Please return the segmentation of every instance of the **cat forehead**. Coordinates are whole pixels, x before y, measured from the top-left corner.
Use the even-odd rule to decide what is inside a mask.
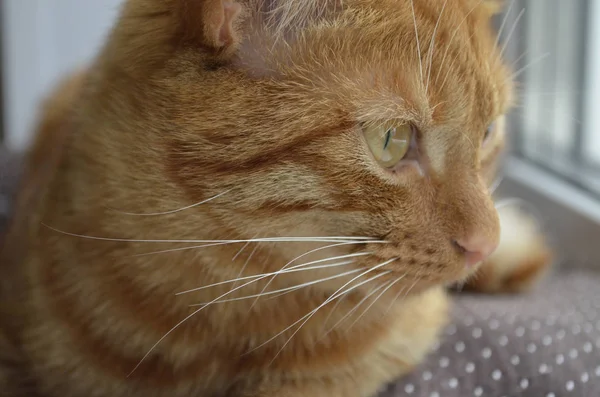
[[[251,36],[243,43],[237,63],[258,77],[280,77],[308,87],[318,88],[320,93],[329,91],[354,107],[361,118],[392,118],[410,115],[415,117],[477,122],[483,123],[502,112],[508,97],[506,71],[496,48],[490,22],[491,12],[483,5],[488,1],[454,0],[426,0],[412,1],[386,0],[365,0],[286,2],[272,0],[262,4],[263,13],[274,25],[269,29],[299,29],[301,33],[285,35],[283,41],[269,35],[268,28]],[[468,115],[475,120],[464,120]],[[306,24],[300,28],[299,21]]]
[[[466,106],[470,107],[470,114],[475,114],[488,119],[504,111],[510,98],[510,82],[506,68],[496,45],[496,37],[491,28],[489,10],[480,9],[481,2],[430,0],[432,1],[406,2],[389,12],[384,2],[375,2],[378,12],[365,14],[363,23],[347,29],[341,29],[341,34],[329,43],[333,50],[325,44],[319,62],[333,58],[331,54],[339,51],[336,71],[347,76],[365,91],[378,91],[382,97],[392,99],[402,98],[402,104],[421,114],[436,111],[439,118],[451,118],[463,115]],[[388,6],[399,2],[388,0]]]

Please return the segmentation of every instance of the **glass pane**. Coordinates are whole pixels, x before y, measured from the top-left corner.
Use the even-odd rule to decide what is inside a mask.
[[[513,149],[517,155],[562,176],[581,188],[600,193],[600,115],[599,96],[600,88],[600,2],[585,0],[522,0],[512,2],[507,12],[502,36],[509,49],[506,53],[518,77],[518,106],[511,116],[514,136]]]

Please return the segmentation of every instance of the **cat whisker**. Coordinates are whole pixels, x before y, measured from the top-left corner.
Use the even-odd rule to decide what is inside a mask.
[[[277,338],[298,324],[305,320],[300,327],[313,316],[312,315],[320,309],[332,301],[371,281],[388,274],[390,271],[379,274],[365,281],[359,283],[351,287],[348,286],[357,280],[369,273],[391,263],[400,258],[396,257],[375,266],[363,272],[346,283],[332,294],[320,305],[288,327],[266,341],[245,353],[244,356],[264,346]],[[291,337],[282,348],[283,349],[291,339]],[[293,337],[298,332],[299,328],[292,336]],[[281,352],[280,349],[275,358]],[[345,290],[343,289],[349,287]]]
[[[510,67],[511,71],[512,70],[517,66],[519,62],[527,56],[530,52],[531,51],[526,50],[518,57],[514,60]]]
[[[267,276],[262,276],[257,279],[252,280],[237,287],[232,289],[216,298],[212,301],[196,310],[182,320],[173,327],[150,348],[148,352],[144,355],[140,361],[128,375],[127,377],[130,377],[150,354],[162,341],[183,324],[188,320],[213,303],[217,302],[223,298],[242,288],[255,282]]]
[[[530,62],[521,68],[516,71],[512,73],[508,80],[514,80],[530,68],[550,56],[551,54],[552,53],[548,52],[541,55]]]
[[[420,71],[421,83],[423,83],[424,82],[423,77],[424,79],[423,73],[422,58],[418,30],[416,17],[414,5],[414,1],[410,0],[411,4],[413,20],[414,24],[416,40],[419,63]]]
[[[369,241],[351,242],[346,242],[329,245],[322,247],[316,248],[302,254],[289,261],[283,268],[285,268],[294,262],[306,256],[319,251],[330,248],[355,244],[387,244],[389,241],[379,240],[373,240]]]
[[[232,289],[216,298],[212,301],[196,310],[182,320],[173,327],[150,348],[148,352],[144,355],[140,361],[128,375],[127,377],[131,376],[139,367],[142,363],[161,342],[173,332],[188,320],[213,303],[214,303],[231,294],[236,291],[261,279],[268,276],[259,276],[259,277],[249,281],[239,286]],[[302,265],[296,265],[299,266],[304,266]]]
[[[308,282],[302,284],[273,291],[264,292],[264,293],[222,300],[214,303],[223,303],[239,301],[273,295],[277,294],[281,296],[287,293],[295,291],[309,286],[343,277],[362,271],[362,269],[355,269],[343,273]],[[338,266],[344,266],[355,262],[353,261],[346,261],[335,265]],[[302,269],[305,270],[310,270],[326,268],[334,266],[327,265],[325,266],[316,267],[309,269]],[[190,307],[205,306],[207,303],[190,305]]]
[[[384,316],[386,316],[395,304],[402,294],[404,292],[405,288],[403,287],[395,296],[388,307],[384,312]]]
[[[490,195],[493,195],[502,183],[503,182],[505,177],[504,174],[501,174],[497,177],[496,177],[494,181],[490,187],[489,190]]]
[[[326,336],[345,321],[348,318],[365,302],[372,296],[391,282],[384,282],[379,286],[375,288],[371,291],[365,296],[350,310],[335,323],[330,329],[326,331],[322,337],[323,338]]]
[[[387,270],[387,272],[381,273],[362,282],[352,287],[351,287],[339,294],[334,297],[329,298],[312,312],[310,314],[299,326],[292,334],[279,350],[271,361],[271,365],[275,361],[278,356],[285,348],[290,342],[293,338],[312,317],[323,307],[329,303],[333,300],[337,299],[341,296],[346,294],[355,289],[367,283],[375,280],[383,276],[387,275],[392,272]],[[375,269],[370,269],[369,272],[373,270]]]
[[[238,274],[237,278],[240,278],[244,272],[246,268],[252,257],[253,257],[259,246],[258,243],[257,243],[254,248],[249,255],[246,260],[239,273]],[[233,286],[235,287],[237,282],[234,282]]]
[[[240,250],[236,253],[232,259],[232,262],[234,262],[248,246],[251,242],[252,241],[249,241],[245,243]]]
[[[177,252],[199,249],[208,247],[240,243],[241,241],[234,240],[228,241],[215,243],[198,245],[162,250],[155,251],[132,255],[129,257],[140,257],[154,255]],[[328,246],[329,247],[344,245],[349,245],[371,243],[388,243],[383,241],[367,241],[360,240],[356,241],[349,241]],[[312,242],[333,242],[330,240],[324,241],[315,240],[311,241]],[[289,241],[264,241],[267,242],[292,242],[294,241]],[[263,241],[249,241],[252,242],[265,242]],[[336,241],[343,241],[341,240],[333,240]]]
[[[509,6],[506,11],[504,16],[500,27],[498,31],[497,36],[495,43],[495,47],[497,47],[498,46],[503,32],[510,15],[513,5],[514,7],[515,0],[512,0],[509,5]]]
[[[447,4],[449,0],[446,0],[444,3],[440,13],[437,20],[433,33],[428,52],[427,80],[425,91],[427,93],[430,82],[432,63],[433,65],[433,54],[435,47],[434,47],[437,31],[442,17]]]
[[[400,297],[404,291],[403,287],[396,295],[384,313],[384,315],[387,315],[392,308]],[[420,281],[421,277],[417,276],[414,283],[411,286],[406,292],[403,297],[409,296],[408,295],[414,286]],[[405,277],[407,275],[405,275],[401,277]]]
[[[297,330],[294,332],[277,353],[271,362],[272,363],[283,350],[294,336],[298,333],[304,324],[317,312],[322,308],[331,302],[349,293],[353,290],[367,283],[375,280],[392,272],[390,271],[384,272],[359,283],[351,287],[348,287],[350,284],[371,272],[389,264],[399,259],[400,258],[393,258],[366,270],[343,285],[339,288],[317,307],[305,315],[297,321],[276,335],[252,349],[244,354],[248,354],[266,345],[280,336],[298,324],[301,323]],[[347,286],[348,288],[344,290]]]
[[[417,277],[415,281],[413,283],[409,288],[404,296],[405,297],[407,297],[410,293],[412,290],[422,278],[423,277]]]
[[[444,87],[447,81],[455,63],[458,59],[458,53],[454,58],[447,71],[444,79],[439,89],[441,91]],[[474,36],[476,32],[473,32],[469,37],[469,41]]]
[[[177,329],[183,324],[193,317],[205,308],[210,305],[210,303],[201,307],[193,312],[178,323],[174,326],[159,339],[147,352],[133,369],[126,377],[130,377],[158,345],[173,332]],[[252,280],[243,284],[238,287],[234,288],[227,292],[221,295],[211,302],[215,302],[240,289],[259,280]]]
[[[525,8],[523,8],[518,15],[515,20],[511,29],[508,34],[506,38],[506,40],[500,52],[500,57],[502,57],[507,48],[510,41],[517,27],[525,12]]]
[[[350,329],[364,316],[381,297],[396,284],[402,280],[405,276],[405,274],[397,279],[392,281],[388,283],[384,290],[373,300],[370,305],[366,307],[363,311],[353,322],[347,329],[349,330]]]
[[[451,37],[443,56],[436,77],[436,84],[438,81],[444,64],[452,44],[462,25],[466,22],[468,18],[472,13],[484,0],[479,0],[474,7],[469,10],[469,11],[458,25]],[[448,72],[446,76],[447,79]]]
[[[332,308],[327,316],[323,322],[323,328],[325,328],[329,321],[333,313],[337,308],[344,300],[349,295],[345,295],[339,299],[337,299],[335,304]],[[324,337],[327,333],[326,333],[322,336]]]
[[[230,189],[226,191],[204,200],[194,204],[190,205],[177,209],[163,212],[147,213],[138,213],[126,212],[115,209],[114,208],[106,207],[107,208],[118,213],[131,216],[156,216],[172,214],[184,211],[201,205],[207,203],[220,197],[232,191],[234,189]]]
[[[177,296],[194,292],[230,283],[252,279],[263,279],[274,275],[291,273],[301,271],[318,269],[327,266],[334,267],[334,265],[322,265],[322,267],[309,267],[312,265],[329,261],[341,259],[345,259],[363,256],[371,255],[373,252],[363,252],[359,253],[356,253],[313,261],[298,265],[293,266],[287,269],[281,269],[275,272],[249,276],[239,278],[220,282],[177,293]]]
[[[138,239],[112,238],[93,236],[71,233],[54,228],[44,223],[40,223],[45,227],[54,231],[68,236],[100,241],[121,242],[148,243],[232,243],[259,242],[342,242],[361,241],[374,240],[370,237],[362,237],[350,236],[346,237],[340,236],[308,237],[272,237],[252,239],[226,240],[173,239],[172,240],[164,239]]]
[[[314,249],[302,254],[291,260],[282,267],[281,270],[285,269],[294,262],[299,259],[313,253],[326,249],[351,244],[346,242],[344,243],[335,244],[321,247]],[[267,283],[264,287],[261,292],[264,292],[275,279],[276,275],[274,275]],[[365,242],[366,243],[388,243],[380,240],[374,240]],[[250,310],[254,307],[258,300],[251,305]]]
[[[141,254],[137,254],[126,256],[129,257],[140,257],[156,255],[191,250],[224,245],[233,244],[229,242],[221,242],[219,243],[206,244],[200,245],[196,245],[189,247],[181,247],[179,248],[162,250],[143,253]]]

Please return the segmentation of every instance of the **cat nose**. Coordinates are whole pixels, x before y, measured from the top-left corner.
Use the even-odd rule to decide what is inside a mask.
[[[466,266],[470,267],[474,266],[488,258],[496,249],[498,245],[497,241],[488,238],[479,234],[475,234],[466,238],[454,240],[454,242],[464,254],[466,262]]]

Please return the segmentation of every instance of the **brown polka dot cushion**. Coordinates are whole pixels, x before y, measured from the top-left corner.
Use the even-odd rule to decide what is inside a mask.
[[[522,296],[481,296],[457,295],[453,315],[453,322],[446,329],[440,345],[425,363],[412,374],[382,392],[381,397],[413,396],[422,397],[600,397],[600,275],[590,273],[557,274],[531,294]]]

